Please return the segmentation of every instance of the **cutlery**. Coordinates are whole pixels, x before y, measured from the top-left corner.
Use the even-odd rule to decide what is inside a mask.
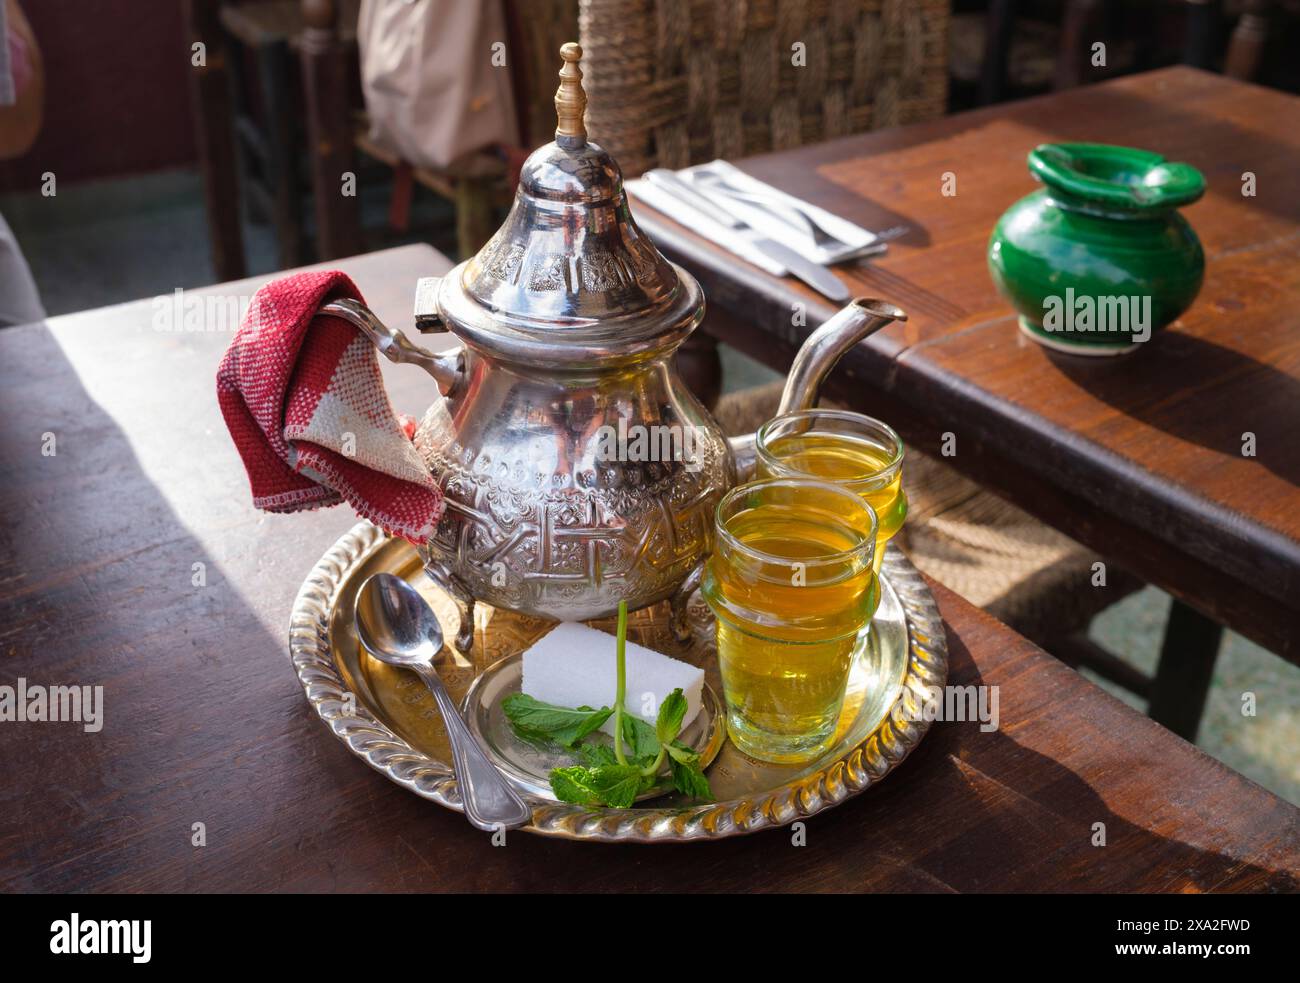
[[[796,219],[796,225],[809,232],[816,247],[838,250],[848,248],[848,244],[828,232],[809,214],[790,201],[775,196],[736,187],[720,176],[706,171],[698,171],[694,180],[704,187],[737,200],[777,210]]]
[[[645,177],[666,192],[672,194],[713,220],[733,230],[754,232],[754,237],[749,240],[754,247],[782,264],[790,273],[833,301],[844,303],[850,298],[851,292],[837,277],[823,266],[807,259],[791,248],[764,237],[741,219],[715,204],[670,170],[659,168],[646,172]]]
[[[477,828],[488,831],[527,825],[533,817],[530,807],[495,767],[469,731],[434,667],[443,650],[443,632],[435,614],[417,591],[404,580],[388,573],[378,573],[364,581],[356,601],[356,629],[364,650],[381,662],[417,673],[435,698],[445,723],[466,818]]]

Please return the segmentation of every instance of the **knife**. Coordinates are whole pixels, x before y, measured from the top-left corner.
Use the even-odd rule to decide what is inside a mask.
[[[745,231],[754,233],[748,240],[752,246],[782,264],[790,273],[833,301],[844,303],[851,297],[851,291],[832,273],[825,267],[809,260],[791,248],[763,236],[741,219],[714,203],[673,172],[664,168],[656,168],[644,173],[645,178],[666,192],[671,194],[714,221],[736,231]]]

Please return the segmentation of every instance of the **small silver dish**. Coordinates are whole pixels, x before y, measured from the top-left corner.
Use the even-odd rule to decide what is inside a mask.
[[[500,660],[491,666],[472,683],[466,695],[463,710],[467,725],[493,762],[517,788],[538,798],[558,802],[549,784],[550,770],[579,763],[575,754],[562,748],[542,746],[526,741],[517,734],[502,708],[502,701],[511,694],[521,692],[523,659],[520,653]],[[717,756],[726,738],[725,714],[721,702],[707,682],[703,690],[700,711],[681,733],[680,739],[701,755],[702,764],[706,769]],[[636,797],[638,802],[662,797],[674,789],[666,774],[662,783]],[[608,740],[602,732],[591,736],[596,741]]]

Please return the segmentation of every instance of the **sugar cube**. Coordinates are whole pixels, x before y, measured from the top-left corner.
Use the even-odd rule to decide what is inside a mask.
[[[559,625],[523,653],[522,691],[537,700],[560,706],[613,706],[616,689],[616,638],[579,622],[566,622]],[[628,640],[626,644],[626,684],[625,707],[628,712],[654,724],[662,700],[677,688],[681,688],[688,704],[683,727],[694,719],[700,708],[704,673],[701,669],[646,648]],[[601,729],[613,734],[613,717]]]

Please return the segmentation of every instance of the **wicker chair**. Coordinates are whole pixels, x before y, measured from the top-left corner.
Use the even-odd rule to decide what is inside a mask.
[[[585,84],[590,97],[587,127],[631,177],[655,166],[678,168],[717,157],[734,158],[943,115],[947,90],[948,0],[580,0],[579,17]]]
[[[578,38],[578,0],[503,0],[513,58],[511,71],[523,145],[531,150],[552,140],[556,126],[555,94],[557,83],[557,72],[561,65],[559,50],[562,45]]]
[[[678,168],[720,157],[732,159],[869,130],[939,117],[946,111],[949,0],[578,0],[585,89],[588,93],[587,129],[631,177],[655,166]],[[722,388],[721,361],[706,318],[703,332],[697,332],[677,354],[681,375],[706,405],[714,406]]]

